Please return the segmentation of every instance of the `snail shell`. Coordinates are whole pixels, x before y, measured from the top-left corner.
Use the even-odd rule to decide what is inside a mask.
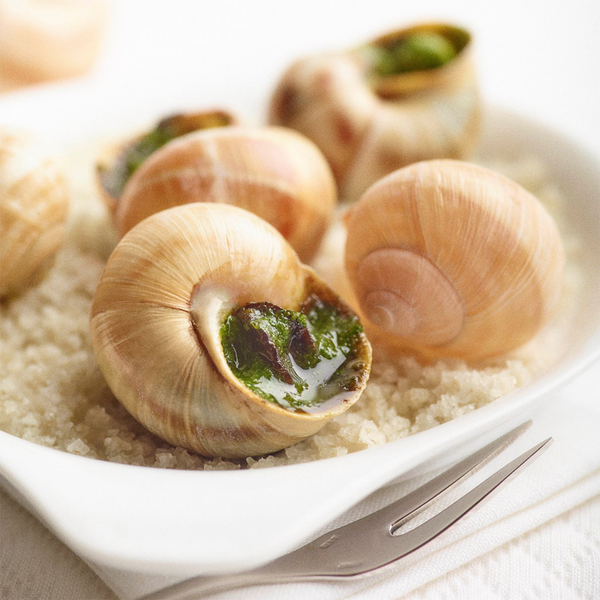
[[[30,283],[53,256],[63,241],[68,207],[68,190],[65,176],[59,164],[32,134],[0,127],[0,298],[17,292]]]
[[[478,140],[480,121],[480,103],[472,57],[470,33],[460,28],[442,24],[423,24],[390,33],[371,42],[368,46],[385,44],[417,32],[435,32],[454,42],[458,52],[451,61],[440,67],[383,77],[372,76],[372,63],[366,58],[362,48],[336,53],[305,58],[293,64],[283,76],[274,93],[271,103],[269,117],[271,123],[294,128],[314,141],[324,153],[332,168],[343,200],[354,202],[375,181],[397,169],[417,161],[436,158],[467,158]]]
[[[326,161],[316,146],[298,133],[280,128],[254,128],[241,126],[214,129],[192,133],[172,141],[149,157],[132,176],[125,188],[115,214],[115,222],[120,233],[124,234],[140,221],[156,212],[185,203],[196,202],[218,202],[236,205],[255,213],[275,227],[295,249],[303,262],[309,262],[316,252],[333,215],[337,199],[335,182]]]
[[[315,292],[339,308],[344,306],[310,268],[301,264],[296,254],[275,229],[261,219],[240,208],[221,204],[195,203],[160,212],[143,221],[122,239],[109,260],[94,297],[91,314],[91,334],[98,362],[112,391],[129,412],[152,432],[171,443],[208,456],[244,457],[275,451],[292,444],[316,432],[332,417],[344,411],[357,400],[365,385],[370,366],[370,346],[361,333],[361,354],[366,365],[358,389],[345,399],[327,401],[309,412],[287,410],[254,394],[233,375],[224,357],[219,331],[224,316],[233,306],[258,301],[266,301],[296,311],[308,295]]]
[[[127,154],[148,135],[149,131],[107,148],[99,158],[96,168],[96,177],[99,190],[110,215],[114,217],[122,191],[122,180],[130,177],[127,162]],[[166,126],[177,132],[178,136],[196,131],[214,127],[223,127],[239,123],[237,117],[228,111],[216,109],[197,112],[179,113],[163,119],[157,124],[157,129]]]
[[[428,357],[449,356],[475,360],[502,354],[523,344],[535,334],[553,312],[561,292],[565,258],[561,239],[554,222],[538,200],[514,182],[494,172],[472,164],[449,160],[422,162],[397,171],[372,186],[352,209],[349,217],[346,256],[347,271],[370,337],[387,346],[415,350]]]
[[[82,75],[92,66],[98,54],[104,33],[108,12],[107,4],[103,1],[83,2],[74,0],[12,1],[2,0],[0,4],[0,22],[2,26],[2,35],[0,35],[0,72],[21,85],[38,81]]]

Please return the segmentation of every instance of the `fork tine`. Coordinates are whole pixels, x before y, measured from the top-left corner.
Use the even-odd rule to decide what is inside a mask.
[[[509,480],[528,464],[531,459],[537,456],[553,442],[551,437],[542,442],[525,452],[489,477],[469,492],[442,511],[417,527],[406,533],[402,534],[390,535],[391,538],[400,541],[401,549],[392,559],[379,565],[389,564],[424,545],[442,533],[492,494],[503,483]],[[400,528],[391,526],[390,534]],[[392,541],[388,539],[388,544],[393,545]]]
[[[381,511],[342,527],[332,532],[336,537],[336,544],[344,557],[343,561],[327,561],[323,552],[319,553],[318,561],[311,565],[314,570],[320,567],[325,572],[348,576],[366,573],[396,561],[424,545],[442,533],[486,498],[504,482],[514,475],[551,443],[551,437],[521,455],[496,472],[441,512],[404,534],[392,534],[393,524],[389,519],[384,523],[379,519]],[[302,556],[307,558],[305,550],[312,547],[313,551],[322,546],[322,540],[328,536],[323,536],[303,548],[282,558],[287,560],[284,564],[290,569],[289,558],[295,556],[296,560]],[[373,549],[365,554],[365,547]],[[357,535],[361,540],[361,544],[357,544]],[[390,515],[386,508],[382,510]],[[376,521],[369,517],[377,517]],[[278,559],[273,565],[283,559]]]
[[[529,421],[521,425],[477,451],[410,493],[396,501],[377,511],[360,519],[366,524],[376,527],[382,525],[386,527],[416,513],[427,506],[430,502],[493,454],[528,429],[533,422]]]

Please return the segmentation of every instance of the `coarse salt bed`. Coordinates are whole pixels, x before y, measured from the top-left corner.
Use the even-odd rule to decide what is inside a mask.
[[[68,452],[114,462],[167,468],[212,470],[268,467],[343,455],[389,442],[436,426],[478,408],[527,384],[550,364],[560,347],[560,340],[575,302],[578,283],[577,238],[565,230],[561,196],[543,164],[529,156],[517,161],[496,161],[486,165],[514,178],[544,202],[561,227],[568,258],[567,278],[559,318],[526,346],[506,357],[475,366],[454,359],[424,366],[411,356],[390,357],[375,348],[371,379],[360,401],[311,437],[274,455],[237,461],[203,458],[181,448],[175,448],[150,434],[130,416],[109,391],[96,362],[89,335],[88,322],[91,300],[105,262],[116,242],[113,231],[95,189],[90,167],[97,155],[97,145],[74,151],[70,161],[73,197],[68,238],[49,274],[36,286],[11,301],[0,304],[0,429],[28,440]],[[325,277],[339,271],[343,227],[338,224],[329,234],[314,265]]]

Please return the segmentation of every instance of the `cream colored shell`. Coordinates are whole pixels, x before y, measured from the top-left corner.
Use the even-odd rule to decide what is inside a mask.
[[[442,160],[418,163],[395,172],[371,187],[353,208],[349,216],[346,255],[347,271],[373,343],[415,350],[428,357],[451,356],[474,360],[502,354],[525,343],[539,330],[553,312],[561,293],[564,265],[564,253],[561,239],[554,222],[538,200],[514,182],[489,170],[460,161]]]
[[[370,65],[358,49],[306,58],[295,62],[283,76],[275,91],[271,102],[270,123],[294,128],[314,141],[326,156],[337,180],[342,201],[354,202],[375,181],[397,169],[417,161],[436,158],[465,158],[470,155],[479,137],[480,119],[480,102],[472,56],[470,37],[466,31],[444,24],[424,24],[391,33],[374,42],[395,38],[417,31],[459,32],[468,42],[448,65],[425,71],[407,73],[375,81],[369,79]]]
[[[91,316],[91,335],[98,362],[112,391],[129,412],[152,432],[171,443],[208,456],[243,457],[271,452],[290,445],[316,432],[333,416],[342,412],[357,400],[365,385],[370,366],[370,348],[365,337],[362,342],[362,352],[366,366],[359,390],[343,400],[326,402],[313,412],[291,412],[254,394],[232,374],[223,355],[219,331],[224,316],[234,306],[256,301],[268,301],[285,308],[298,310],[306,296],[314,291],[342,307],[339,301],[298,257],[277,231],[263,220],[240,208],[221,204],[195,203],[160,212],[143,221],[122,239],[109,260],[93,300]]]
[[[103,0],[95,0],[91,2],[83,2],[79,0],[0,0],[0,21],[2,32],[0,36],[0,71],[14,82],[22,85],[37,81],[81,75],[89,69],[98,55],[107,20],[107,3]]]
[[[326,161],[314,144],[296,132],[278,128],[226,127],[192,133],[172,141],[151,155],[133,175],[126,185],[117,207],[115,218],[119,231],[123,234],[140,221],[155,212],[185,203],[196,202],[219,202],[236,205],[255,213],[275,227],[295,249],[304,262],[308,262],[316,252],[333,215],[337,197],[335,182]]]
[[[55,253],[63,241],[68,207],[68,191],[65,176],[59,164],[32,134],[0,127],[0,298],[17,292],[33,281],[34,277]]]

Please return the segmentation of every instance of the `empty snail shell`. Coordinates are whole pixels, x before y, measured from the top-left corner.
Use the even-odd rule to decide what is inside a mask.
[[[135,227],[121,240],[109,260],[94,297],[91,314],[91,335],[98,362],[113,393],[134,417],[162,439],[207,456],[245,457],[278,450],[315,433],[332,417],[344,411],[359,398],[370,371],[370,347],[363,333],[358,333],[353,387],[312,408],[291,410],[257,395],[235,376],[225,357],[221,334],[224,315],[234,307],[263,301],[293,311],[315,295],[345,314],[355,317],[310,269],[299,262],[295,252],[272,226],[245,210],[222,204],[196,203],[158,212]]]
[[[114,216],[123,190],[127,182],[134,172],[149,156],[171,140],[195,131],[238,124],[238,118],[228,111],[216,109],[197,112],[180,113],[161,119],[154,128],[124,142],[107,148],[99,159],[96,168],[97,181],[101,196],[110,214]]]
[[[564,264],[564,250],[555,223],[537,199],[511,180],[484,168],[460,161],[441,160],[422,162],[397,171],[372,186],[352,209],[349,218],[346,251],[346,267],[365,325],[372,339],[390,347],[410,349],[429,357],[448,356],[475,360],[502,354],[523,344],[533,336],[552,314],[561,293]]]
[[[174,140],[156,152],[144,162],[127,183],[117,207],[115,218],[118,230],[123,234],[140,221],[158,211],[185,203],[196,202],[219,202],[237,205],[256,214],[274,226],[287,240],[298,253],[303,262],[309,262],[317,250],[332,217],[337,200],[337,192],[334,180],[326,161],[316,146],[298,133],[281,128],[258,128],[234,126],[193,133]]]
[[[417,161],[438,158],[466,159],[475,145],[479,136],[480,104],[471,52],[471,35],[463,29],[446,24],[423,24],[390,33],[352,50],[302,59],[291,66],[283,76],[274,93],[271,103],[269,117],[271,123],[296,129],[314,141],[324,153],[330,164],[337,180],[342,200],[353,202],[373,183],[390,172]],[[398,64],[386,67],[386,59],[396,49],[405,49],[408,45],[414,50]],[[442,47],[431,50],[430,45]]]
[[[0,298],[18,292],[32,281],[54,255],[63,241],[68,207],[68,190],[65,176],[58,161],[52,157],[45,146],[30,133],[1,127],[0,132]]]

